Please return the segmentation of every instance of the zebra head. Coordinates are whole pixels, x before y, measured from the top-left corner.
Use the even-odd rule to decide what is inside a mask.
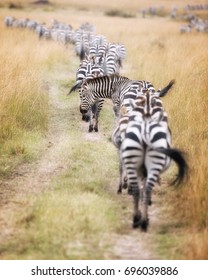
[[[85,80],[82,85],[80,91],[80,111],[82,114],[86,114],[87,113],[90,108],[91,110],[92,105],[94,105],[96,101],[96,97],[94,96],[93,91],[91,88],[89,82],[88,84],[88,80]]]

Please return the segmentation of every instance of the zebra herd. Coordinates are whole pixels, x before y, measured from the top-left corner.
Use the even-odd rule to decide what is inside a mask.
[[[188,33],[193,32],[191,31],[195,29],[198,32],[208,32],[208,20],[200,19],[200,18],[195,16],[191,14],[186,18],[186,19],[188,23],[184,25],[180,26],[180,33]]]
[[[70,90],[69,94],[75,90],[79,90],[80,94],[80,101],[84,95],[81,92],[84,85],[84,82],[90,80],[94,81],[95,78],[113,75],[119,75],[120,69],[124,60],[126,56],[126,50],[123,44],[117,43],[112,43],[108,42],[104,36],[100,35],[94,35],[84,32],[86,33],[81,33],[75,45],[76,53],[80,59],[80,64],[77,70],[76,75],[76,83]],[[89,132],[98,131],[98,120],[100,112],[103,106],[104,100],[103,98],[99,98],[91,107],[86,110],[82,110],[80,106],[80,111],[82,114],[82,119],[88,121],[89,121]]]
[[[115,74],[113,75],[93,78],[84,80],[81,85],[80,92],[81,101],[80,108],[80,113],[87,113],[97,101],[103,98],[111,98],[114,104],[115,120],[115,128],[112,134],[112,141],[118,152],[120,171],[120,180],[118,193],[122,192],[122,188],[128,188],[128,194],[133,196],[134,213],[133,216],[133,227],[135,228],[140,226],[142,230],[147,230],[149,220],[148,217],[148,206],[151,205],[151,195],[152,189],[157,182],[158,184],[160,174],[169,167],[171,159],[175,161],[178,166],[179,172],[177,177],[173,184],[180,183],[184,179],[187,169],[187,165],[182,153],[179,150],[171,148],[171,134],[168,122],[167,114],[164,109],[161,98],[166,95],[173,85],[175,81],[172,81],[165,87],[161,90],[156,91],[150,82],[142,81],[135,81]],[[139,209],[139,202],[141,202],[141,212]]]
[[[36,20],[31,19],[27,18],[20,18],[18,19],[12,16],[6,16],[4,19],[4,23],[6,27],[23,29],[23,28],[31,30],[35,32],[39,38],[39,39],[52,40],[59,43],[62,43],[63,45],[74,44],[76,53],[79,57],[83,50],[80,43],[83,39],[83,43],[87,41],[88,42],[95,37],[95,28],[92,24],[86,23],[81,24],[77,29],[73,29],[72,25],[61,22],[53,18],[51,25],[46,25],[46,23],[41,23]],[[87,44],[84,44],[84,47],[87,48]]]
[[[208,21],[205,17],[203,18],[195,14],[198,11],[207,11],[208,9],[208,5],[206,4],[202,4],[198,5],[187,5],[181,9],[177,6],[173,6],[170,12],[170,18],[173,20],[182,21],[186,21],[186,23],[180,26],[179,30],[181,34],[185,33],[189,33],[195,30],[197,32],[208,32]],[[160,16],[164,16],[166,13],[165,8],[162,6],[158,7],[154,6],[150,6],[149,8],[142,8],[140,11],[142,18],[145,18],[150,16],[153,17]]]
[[[120,43],[112,43],[108,42],[105,36],[95,34],[95,27],[88,23],[82,25],[75,31],[68,25],[64,25],[56,21],[53,22],[53,27],[49,30],[50,37],[46,36],[44,32],[37,32],[41,27],[27,20],[20,26],[35,30],[40,38],[53,39],[52,33],[56,30],[58,34],[68,34],[69,41],[74,44],[76,55],[80,58],[80,63],[76,72],[76,81],[74,86],[70,89],[69,93],[78,90],[80,99],[80,110],[83,120],[89,121],[89,132],[98,131],[98,121],[100,112],[106,98],[111,99],[113,103],[113,108],[115,116],[114,124],[114,128],[111,134],[112,142],[116,148],[118,153],[120,179],[117,193],[121,193],[123,189],[128,189],[128,194],[133,196],[133,228],[139,227],[146,232],[149,223],[148,212],[148,208],[152,203],[151,195],[153,187],[160,182],[160,174],[169,168],[172,159],[178,165],[178,175],[172,184],[180,184],[185,177],[188,168],[182,152],[179,150],[171,147],[171,141],[172,137],[168,121],[168,117],[163,105],[162,99],[174,85],[174,80],[170,81],[168,85],[161,90],[155,90],[154,86],[149,82],[144,80],[132,80],[126,77],[120,76],[120,69],[126,56],[126,50],[124,45]],[[13,27],[13,19],[7,17],[4,24],[9,27]]]
[[[94,45],[87,49],[84,58],[81,62],[76,73],[76,83],[70,90],[69,94],[74,91],[78,90],[80,98],[80,112],[84,117],[88,114],[90,121],[89,132],[98,131],[98,117],[104,103],[104,99],[111,99],[113,103],[113,110],[115,115],[114,126],[111,139],[118,152],[120,177],[118,193],[121,193],[123,189],[128,189],[128,194],[133,196],[133,228],[141,227],[142,230],[146,231],[149,223],[148,212],[148,207],[152,204],[151,196],[152,190],[156,183],[159,183],[161,173],[168,169],[172,160],[178,165],[178,174],[172,184],[180,184],[185,177],[188,167],[183,155],[181,151],[171,147],[171,132],[169,127],[167,114],[165,111],[161,98],[165,96],[172,87],[175,81],[173,80],[161,90],[156,90],[150,82],[142,80],[132,80],[126,77],[119,75],[119,69],[126,54],[125,47],[121,44],[109,44],[106,50],[104,38],[102,36],[94,41]],[[111,48],[113,51],[112,56],[108,62],[107,58]],[[103,43],[98,45],[98,41]],[[94,65],[96,69],[93,73]],[[110,67],[107,66],[110,61]],[[108,71],[105,69],[112,69]]]

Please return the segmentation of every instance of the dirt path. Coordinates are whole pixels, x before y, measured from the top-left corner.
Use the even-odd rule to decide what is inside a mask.
[[[116,256],[120,259],[139,260],[143,260],[160,259],[160,258],[156,251],[155,235],[159,227],[162,223],[160,219],[161,214],[158,205],[160,202],[160,198],[153,194],[153,205],[149,209],[149,215],[150,223],[149,228],[147,232],[143,232],[138,229],[131,229],[132,219],[132,197],[129,197],[126,193],[121,195],[118,199],[122,199],[121,200],[125,208],[126,205],[126,211],[125,215],[121,218],[123,224],[128,228],[124,234],[118,234],[114,236],[115,240],[113,249]]]
[[[49,128],[43,153],[40,159],[34,162],[22,165],[17,169],[9,180],[4,180],[1,184],[0,201],[0,225],[1,229],[0,236],[0,244],[13,235],[15,228],[10,218],[14,212],[18,212],[21,207],[26,207],[27,200],[23,198],[32,193],[40,195],[50,184],[53,180],[65,171],[65,166],[62,158],[60,155],[64,150],[66,145],[69,140],[69,133],[67,133],[66,117],[66,112],[68,108],[68,103],[63,100],[60,100],[58,88],[55,82],[49,85],[50,111],[50,115]],[[119,259],[159,259],[158,255],[155,253],[154,234],[159,222],[159,218],[160,214],[157,206],[159,202],[159,198],[153,197],[154,203],[150,210],[150,230],[146,233],[140,232],[140,230],[131,230],[131,226],[132,203],[131,198],[124,193],[119,197],[114,194],[116,200],[121,200],[123,205],[125,205],[125,215],[122,214],[121,221],[127,228],[124,234],[115,234],[111,236],[113,247],[103,255],[108,257],[115,256]],[[98,141],[102,138],[102,133],[86,133],[83,134],[86,141]],[[86,131],[86,125],[81,122],[80,127]],[[57,77],[57,73],[53,75]]]

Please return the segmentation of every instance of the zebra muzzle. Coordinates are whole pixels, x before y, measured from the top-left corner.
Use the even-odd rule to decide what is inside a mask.
[[[82,114],[86,114],[88,111],[89,110],[83,109],[80,105],[80,113]]]

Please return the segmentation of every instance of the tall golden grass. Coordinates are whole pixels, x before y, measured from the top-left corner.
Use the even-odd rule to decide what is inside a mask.
[[[29,160],[35,156],[40,148],[37,142],[44,134],[47,129],[48,123],[48,99],[46,81],[46,71],[53,61],[54,52],[57,51],[58,46],[47,44],[39,44],[38,37],[28,31],[6,29],[3,25],[3,19],[0,24],[1,43],[0,54],[0,66],[1,70],[0,81],[0,151],[1,158],[0,163],[0,175],[5,175],[14,168],[16,164],[25,160]]]
[[[38,73],[36,56],[31,50],[31,43],[25,40],[25,35],[18,31],[14,34],[11,30],[5,30],[1,23],[0,31],[1,35],[0,62],[1,73],[0,78],[1,97],[0,106],[0,142],[1,146],[0,153],[2,159],[0,169],[3,174],[13,166],[13,159],[10,163],[5,159],[13,155],[23,156],[28,154],[27,146],[30,142],[31,138],[27,136],[27,132],[33,131],[37,134],[47,128],[47,98],[40,87],[40,77]]]

